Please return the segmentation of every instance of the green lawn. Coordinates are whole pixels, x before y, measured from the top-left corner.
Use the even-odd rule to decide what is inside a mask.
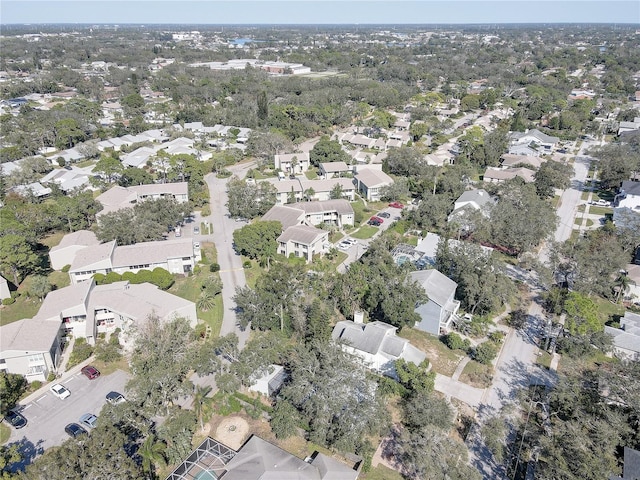
[[[478,388],[486,388],[490,386],[493,375],[493,369],[491,365],[484,365],[471,359],[466,365],[459,379],[462,382]]]
[[[3,423],[0,423],[0,445],[1,445],[5,444],[8,440],[10,436],[11,432],[10,427],[9,427]]]
[[[50,249],[53,247],[58,245],[62,239],[66,232],[56,232],[44,238],[39,242]]]
[[[461,359],[465,356],[463,352],[451,350],[445,345],[435,336],[419,330],[405,327],[400,331],[399,336],[408,339],[417,348],[425,353],[435,372],[448,376],[452,375]]]
[[[359,239],[367,239],[372,237],[379,229],[376,227],[366,225],[361,227],[355,232],[351,234],[351,237]]]
[[[0,307],[0,325],[5,325],[21,319],[30,318],[34,317],[37,313],[41,305],[40,300],[27,298],[26,296],[20,295],[13,304]]]
[[[590,192],[588,191],[583,191],[581,195],[581,200],[585,200],[584,201],[588,200],[588,199]]]
[[[199,269],[199,273],[195,273],[191,276],[187,277],[177,277],[175,282],[168,292],[191,301],[196,302],[202,290],[201,286],[203,281],[211,275],[219,275],[209,271],[209,265],[216,262],[217,258],[217,253],[212,243],[204,243],[202,246],[204,257]],[[214,336],[218,336],[221,329],[224,307],[221,295],[216,295],[214,303],[214,307],[207,311],[197,310],[198,319],[209,325]]]
[[[399,473],[383,465],[378,465],[377,467],[373,468],[368,472],[360,475],[360,478],[364,480],[401,480],[404,478]]]
[[[607,214],[612,214],[614,209],[605,207],[598,206],[590,206],[589,211],[590,214],[605,216]]]
[[[305,177],[306,175],[307,179],[312,180],[316,179],[318,177],[317,172],[314,168],[310,169],[305,172]]]
[[[542,354],[541,355],[537,357],[536,363],[548,369],[550,369],[551,360],[553,359],[552,355],[545,351],[540,353]]]
[[[624,305],[612,303],[607,299],[594,296],[592,298],[598,307],[598,312],[601,320],[603,324],[607,322],[612,316],[624,316],[625,310]]]
[[[56,289],[59,289],[70,285],[70,278],[68,273],[57,271],[53,271],[48,275],[48,279],[51,284],[54,285]]]

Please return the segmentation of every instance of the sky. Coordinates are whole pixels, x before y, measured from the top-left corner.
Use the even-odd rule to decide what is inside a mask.
[[[411,0],[325,0],[239,0],[229,1],[207,0],[73,0],[69,1],[43,0],[0,0],[0,24],[33,23],[182,24],[428,24],[544,23],[625,23],[640,24],[640,0],[603,0],[595,1],[573,0]]]

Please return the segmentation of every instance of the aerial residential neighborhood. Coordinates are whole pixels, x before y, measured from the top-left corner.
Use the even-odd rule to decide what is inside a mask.
[[[0,451],[2,478],[29,479],[371,479],[640,479],[640,434],[640,51],[637,21],[560,23],[550,2],[547,22],[435,23],[420,18],[390,26],[381,21],[325,24],[312,17],[305,26],[240,21],[227,24],[203,17],[196,22],[72,21],[73,12],[58,5],[70,22],[17,21],[26,13],[9,1],[0,36]],[[379,1],[363,18],[391,6]],[[177,8],[177,2],[161,2],[156,9]]]

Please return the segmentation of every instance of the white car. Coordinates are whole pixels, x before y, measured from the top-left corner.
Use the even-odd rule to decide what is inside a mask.
[[[50,391],[57,397],[62,400],[63,400],[70,396],[71,392],[65,387],[61,384],[55,384],[50,387]]]
[[[357,245],[357,241],[356,240],[351,238],[346,238],[348,239],[344,239],[343,242],[349,244],[351,246]]]
[[[351,246],[351,244],[343,241],[338,244],[337,247],[340,250],[344,250],[342,251],[348,250]]]

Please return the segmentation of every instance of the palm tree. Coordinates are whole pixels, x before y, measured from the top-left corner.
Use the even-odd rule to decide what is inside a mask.
[[[200,295],[196,303],[197,308],[202,311],[207,311],[213,308],[215,304],[215,299],[212,294],[205,290]]]
[[[211,386],[205,386],[195,385],[193,407],[194,405],[194,411],[196,416],[200,422],[201,430],[204,430],[204,416],[209,412],[209,408],[211,405],[211,399],[206,396],[211,392],[212,388]]]
[[[166,466],[166,461],[164,453],[166,449],[166,445],[163,441],[158,441],[154,434],[150,434],[145,440],[138,452],[142,459],[142,463],[143,471],[149,475],[149,478],[154,479],[156,478],[155,466],[157,465]]]
[[[629,279],[625,271],[618,276],[615,282],[614,291],[616,294],[616,303],[619,303],[624,294],[629,288]]]

